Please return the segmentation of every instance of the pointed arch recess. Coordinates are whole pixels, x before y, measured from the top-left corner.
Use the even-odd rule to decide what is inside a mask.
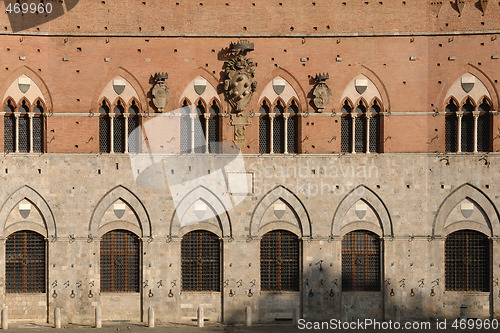
[[[174,101],[176,104],[178,100],[185,99],[181,95],[188,84],[196,78],[196,77],[201,76],[209,82],[214,88],[217,94],[220,104],[221,112],[225,112],[229,106],[226,101],[224,97],[223,92],[218,79],[210,72],[204,68],[198,67],[185,76],[180,80],[170,83],[172,84],[171,93],[171,99],[169,96],[169,101]]]
[[[124,201],[133,211],[139,224],[138,227],[141,231],[143,235],[137,235],[144,238],[152,236],[152,228],[149,216],[143,204],[133,192],[121,185],[118,185],[106,193],[99,201],[93,210],[89,224],[89,236],[96,237],[100,237],[102,232],[100,223],[105,213],[114,202],[118,200]]]
[[[477,224],[472,222],[466,225],[462,224],[465,228],[476,230],[484,233],[485,229],[489,229],[490,235],[488,236],[496,235],[496,236],[500,235],[500,216],[497,209],[489,197],[476,187],[468,183],[464,183],[447,196],[440,205],[434,218],[432,231],[432,235],[436,237],[444,236],[445,227],[446,221],[453,208],[465,199],[469,199],[479,207],[489,223],[489,226],[480,229]]]
[[[52,238],[57,237],[57,229],[53,213],[45,199],[36,191],[32,188],[26,185],[25,185],[13,192],[6,201],[5,201],[0,209],[0,220],[3,224],[3,228],[1,230],[1,235],[4,236],[5,224],[10,213],[22,200],[26,199],[38,208],[42,217],[45,227],[45,238]]]
[[[180,237],[186,230],[191,231],[197,229],[204,228],[224,237],[232,237],[232,227],[230,218],[227,209],[221,200],[210,190],[204,186],[200,185],[189,192],[180,200],[175,209],[170,222],[169,235],[172,237]],[[214,230],[208,227],[211,224],[204,222],[199,222],[187,226],[181,227],[181,222],[184,216],[190,207],[199,200],[201,200],[214,212],[223,212],[216,216],[219,222],[220,230]]]
[[[272,204],[278,200],[284,201],[293,211],[299,224],[297,227],[301,232],[301,237],[312,237],[312,227],[309,215],[303,203],[292,191],[281,185],[279,185],[265,194],[261,200],[258,203],[252,214],[250,225],[250,236],[255,238],[259,237],[259,232],[261,228],[261,223],[265,213]]]
[[[332,220],[331,233],[332,237],[339,237],[341,234],[342,223],[346,214],[354,204],[360,200],[364,201],[374,212],[377,217],[384,237],[393,236],[393,230],[392,221],[388,210],[386,206],[379,196],[369,188],[364,185],[359,185],[353,189],[342,199],[335,212]]]
[[[45,100],[47,108],[47,111],[53,110],[53,104],[52,97],[47,86],[45,82],[35,71],[30,68],[26,66],[22,66],[11,73],[4,81],[7,85],[0,86],[0,99],[4,96],[12,82],[22,75],[28,76],[38,87],[42,93],[43,97]]]
[[[467,73],[471,74],[475,76],[484,84],[490,95],[493,103],[493,109],[498,111],[500,104],[500,96],[496,87],[492,80],[482,70],[475,66],[467,62],[463,67],[456,71],[451,80],[447,81],[443,86],[437,97],[435,105],[439,105],[439,110],[444,110],[448,102],[444,100],[445,97],[454,82],[463,75]]]
[[[140,109],[144,111],[149,111],[148,102],[146,97],[146,93],[137,78],[127,70],[122,67],[118,67],[113,70],[105,75],[99,82],[95,91],[94,92],[92,97],[90,109],[94,111],[98,107],[99,103],[98,103],[100,95],[103,90],[110,81],[116,77],[120,76],[127,80],[134,89],[139,97]],[[94,113],[98,113],[98,109],[97,111]]]
[[[299,100],[299,104],[297,106],[301,112],[307,112],[309,107],[305,92],[302,86],[296,78],[287,70],[281,67],[277,67],[270,74],[266,75],[264,79],[262,79],[262,83],[258,83],[257,90],[254,94],[254,97],[260,96],[267,85],[271,81],[278,76],[279,76],[286,80],[290,84],[297,94]],[[261,104],[259,104],[263,99],[258,100],[255,97],[250,104],[255,113],[260,108]],[[285,107],[286,103],[283,104]]]

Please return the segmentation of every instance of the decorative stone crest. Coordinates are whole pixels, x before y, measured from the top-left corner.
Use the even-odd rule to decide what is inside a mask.
[[[329,77],[328,73],[324,73],[322,74],[317,74],[316,77],[317,82],[314,88],[313,93],[314,97],[313,102],[316,107],[318,112],[323,112],[329,103],[329,98],[332,93],[330,89],[326,83],[326,81]]]
[[[248,113],[239,113],[235,114],[231,114],[231,116],[230,125],[234,126],[234,139],[233,141],[238,148],[240,149],[243,147],[246,140],[245,127],[246,126],[251,124],[250,118]]]
[[[168,73],[156,73],[155,76],[156,81],[155,85],[152,90],[153,98],[153,104],[158,108],[159,112],[163,112],[165,107],[168,102],[169,89],[164,82],[168,77]]]
[[[245,56],[247,52],[253,50],[253,44],[241,39],[238,43],[231,43],[229,51],[237,53],[233,58],[226,62],[226,66],[225,70],[227,77],[224,82],[224,89],[226,97],[229,103],[238,113],[243,112],[250,102],[254,92],[256,91],[257,83],[253,80],[255,73],[254,67],[255,65],[252,59]]]

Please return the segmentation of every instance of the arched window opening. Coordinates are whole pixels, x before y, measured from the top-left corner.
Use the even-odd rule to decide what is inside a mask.
[[[125,230],[113,230],[104,235],[100,243],[100,283],[102,292],[140,292],[140,239],[134,234]]]
[[[260,115],[259,120],[259,153],[270,153],[270,128],[269,107],[264,99],[261,105],[259,111]]]
[[[287,153],[298,153],[299,132],[298,129],[298,114],[299,110],[294,99],[288,108],[287,131]]]
[[[21,112],[17,120],[18,122],[18,152],[27,153],[30,151],[30,119],[28,114],[29,112],[29,108],[24,99],[19,107],[17,112]]]
[[[99,151],[102,153],[110,153],[111,141],[110,137],[111,133],[111,130],[109,114],[109,107],[106,101],[104,99],[99,108]]]
[[[139,128],[139,108],[134,100],[133,100],[128,110],[128,129],[127,133],[128,137],[128,151],[131,153],[139,153],[141,144],[141,134],[140,130],[135,130]]]
[[[478,107],[479,115],[477,121],[477,151],[482,152],[490,152],[491,134],[492,130],[491,129],[491,116],[490,112],[491,110],[491,106],[486,98],[483,98],[482,103]]]
[[[488,292],[490,289],[490,244],[488,237],[479,232],[471,230],[461,230],[448,235],[445,242],[445,289],[452,291],[473,291]]]
[[[364,230],[356,230],[345,235],[342,241],[342,291],[381,291],[381,271],[380,238],[372,232]]]
[[[352,134],[353,130],[351,117],[352,109],[347,100],[346,100],[343,105],[341,109],[341,152],[352,152]]]
[[[196,107],[196,113],[198,117],[198,122],[194,124],[194,153],[205,153],[205,146],[207,130],[205,115],[205,108],[200,99]]]
[[[181,284],[182,291],[205,291],[220,292],[220,271],[221,267],[220,250],[221,245],[218,236],[208,231],[202,230],[197,230],[188,233],[183,236],[181,243]]]
[[[32,127],[33,133],[32,132],[33,140],[33,144],[32,146],[33,152],[37,152],[39,153],[43,152],[43,139],[44,135],[43,120],[43,107],[39,99],[33,109]]]
[[[367,143],[366,136],[367,131],[366,114],[366,108],[361,101],[355,111],[355,136],[354,140],[355,144],[355,152],[366,152],[366,141]]]
[[[260,254],[261,270],[261,290],[266,291],[299,291],[300,263],[300,242],[298,237],[294,234],[288,231],[282,230],[275,230],[265,234],[261,240]]]
[[[457,152],[457,143],[458,145],[457,136],[457,130],[458,126],[457,119],[457,115],[458,107],[454,101],[451,98],[449,102],[445,108],[445,152]]]
[[[370,109],[369,128],[369,152],[375,152],[380,153],[381,151],[380,147],[381,137],[381,117],[380,113],[381,109],[378,104],[377,100],[374,100],[372,105]]]
[[[191,127],[190,108],[188,104],[187,100],[184,100],[181,108],[180,127],[180,149],[181,153],[191,153]]]
[[[15,152],[15,148],[16,126],[16,121],[14,113],[15,108],[10,99],[9,99],[5,105],[4,110],[5,114],[4,119],[4,152]]]
[[[284,122],[284,118],[282,114],[284,113],[284,108],[280,100],[278,100],[272,112],[276,114],[273,120],[273,150],[274,153],[285,153],[284,136],[285,126]]]
[[[43,236],[33,231],[23,230],[14,233],[7,237],[5,251],[5,287],[7,293],[46,293],[46,243]]]
[[[114,115],[113,120],[113,151],[119,153],[125,153],[125,125],[124,108],[121,101],[118,100],[113,110]]]
[[[208,127],[208,148],[210,153],[220,153],[221,151],[220,147],[221,141],[220,133],[219,116],[220,110],[215,99],[210,106],[209,110]]]

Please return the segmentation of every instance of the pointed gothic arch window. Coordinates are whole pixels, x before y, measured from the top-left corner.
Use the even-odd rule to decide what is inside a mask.
[[[467,98],[467,101],[462,106],[461,110],[463,114],[461,122],[461,152],[473,152],[474,150],[473,140],[474,130],[474,120],[472,112],[476,109],[475,108],[470,98]]]
[[[264,100],[261,105],[259,109],[260,116],[259,119],[259,153],[270,153],[270,126],[269,107],[267,104],[266,100]]]
[[[5,113],[4,118],[4,152],[15,152],[16,150],[15,146],[16,146],[15,142],[16,132],[16,120],[14,112],[15,108],[10,99],[8,99],[5,105],[4,110]]]
[[[128,127],[127,131],[128,139],[128,152],[133,153],[139,153],[141,144],[141,133],[139,129],[138,129],[140,125],[139,122],[140,119],[139,114],[140,111],[137,105],[135,100],[131,100],[133,101],[128,109]]]
[[[287,153],[298,153],[299,131],[299,125],[298,116],[299,110],[295,100],[292,101],[288,108],[287,131]]]
[[[284,107],[279,99],[273,109],[273,113],[276,115],[272,121],[273,123],[273,134],[272,132],[273,140],[273,153],[284,153],[285,151],[284,135],[285,129],[285,123],[283,115],[284,111]]]
[[[489,102],[486,98],[483,98],[481,103],[478,107],[479,114],[477,120],[477,151],[482,152],[490,152],[491,132],[491,106]]]
[[[43,115],[44,109],[42,104],[39,99],[33,109],[33,116],[31,120],[32,124],[32,136],[33,140],[32,145],[32,151],[40,153],[44,150],[43,144],[44,140],[44,130],[43,121],[44,117]]]
[[[17,119],[18,125],[18,152],[26,153],[30,151],[30,133],[31,129],[30,126],[29,107],[24,99],[21,104],[18,108],[19,115]]]
[[[113,135],[112,133],[113,139],[113,151],[117,153],[125,153],[125,124],[124,107],[122,104],[121,100],[117,100],[117,101],[113,109]]]
[[[104,99],[99,107],[99,151],[102,153],[109,153],[111,145],[111,130],[109,112],[109,107],[107,102]]]
[[[352,109],[347,99],[342,106],[341,111],[341,152],[352,152],[352,137],[353,129],[351,117]]]
[[[206,121],[205,116],[206,110],[204,105],[200,99],[197,104],[195,110],[198,117],[199,122],[194,124],[194,153],[205,153],[205,148],[206,126]]]
[[[220,109],[216,101],[214,99],[209,108],[208,117],[208,134],[205,130],[205,134],[208,138],[208,148],[210,153],[220,153],[221,151],[220,143],[222,142],[220,135],[220,126],[219,121],[220,113]]]
[[[458,107],[453,99],[450,99],[449,103],[445,106],[445,152],[457,152],[457,127],[458,129],[457,115]]]
[[[370,109],[369,126],[369,151],[379,153],[381,152],[380,146],[381,140],[381,113],[380,115],[381,110],[380,106],[377,100],[374,100],[372,105]]]

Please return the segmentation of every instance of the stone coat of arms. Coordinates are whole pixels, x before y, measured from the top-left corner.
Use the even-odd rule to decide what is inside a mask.
[[[228,61],[227,60],[225,71],[228,78],[224,82],[224,89],[226,97],[231,106],[236,109],[236,113],[243,112],[250,102],[258,84],[253,80],[255,73],[253,60],[240,54]]]

